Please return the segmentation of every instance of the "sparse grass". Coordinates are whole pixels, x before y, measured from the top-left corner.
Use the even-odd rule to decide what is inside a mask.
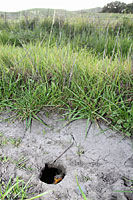
[[[77,175],[76,177],[76,181],[80,192],[84,200],[87,200],[87,198],[82,189],[81,188],[81,187],[78,180]]]
[[[7,145],[10,143],[11,144],[15,147],[18,147],[21,142],[21,138],[7,137],[3,135],[5,134],[1,133],[0,134],[0,146]]]
[[[27,198],[32,195],[30,193],[30,188],[33,187],[29,185],[31,178],[26,184],[24,181],[17,177],[15,182],[13,184],[11,177],[9,180],[7,184],[3,183],[4,182],[0,183],[0,196],[1,200],[6,200],[4,199],[8,200],[15,199],[13,200],[17,199],[22,200],[26,199],[27,200],[38,199],[38,198],[43,196],[47,194],[48,193],[50,192],[45,192],[36,196],[35,196],[31,198]]]
[[[32,165],[31,167],[28,163],[28,159],[22,156],[21,158],[18,158],[18,160],[14,160],[13,163],[15,163],[16,167],[20,169],[28,170],[29,171],[33,171]]]
[[[5,155],[4,156],[0,155],[0,162],[6,163],[7,162],[11,159],[9,158]]]
[[[123,193],[133,193],[133,180],[132,180],[125,178],[124,177],[125,181],[129,184],[127,185],[131,185],[129,186],[130,188],[130,190],[119,190],[113,191],[118,193],[120,193],[118,192]]]

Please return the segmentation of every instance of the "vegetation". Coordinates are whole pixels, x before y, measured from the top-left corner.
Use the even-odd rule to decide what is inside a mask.
[[[126,9],[126,13],[132,13],[133,15],[133,3],[129,3],[131,4],[127,4]]]
[[[120,132],[125,136],[132,137],[131,130],[133,126],[132,121],[133,112],[132,95],[132,75],[133,69],[131,68],[132,58],[132,45],[133,39],[132,35],[133,29],[132,15],[104,14],[96,14],[92,16],[87,14],[77,17],[62,18],[62,17],[55,17],[55,13],[53,13],[53,18],[49,17],[44,19],[34,18],[30,18],[26,14],[20,21],[14,20],[11,21],[4,18],[0,20],[0,113],[5,112],[10,112],[13,119],[17,119],[26,120],[27,129],[30,126],[33,119],[37,119],[46,125],[39,116],[39,111],[44,110],[47,114],[51,111],[58,111],[69,120],[81,119],[85,118],[94,122],[105,121],[111,128]],[[0,194],[2,199],[22,199],[29,198],[29,186],[23,180],[17,179],[14,184],[11,179],[7,184],[0,183]],[[80,192],[85,200],[86,198],[76,178]],[[19,144],[19,141],[14,141],[8,140],[8,142],[13,142],[14,145]],[[28,200],[37,198],[45,194],[41,194]]]
[[[39,20],[39,18],[29,19],[30,18],[23,19],[17,23],[8,22],[0,21],[0,28],[1,29],[0,36],[0,43],[3,45],[7,44],[22,47],[22,43],[26,44],[31,43],[33,44],[41,42],[41,45],[50,46],[48,47],[57,46],[63,47],[69,44],[71,48],[75,51],[79,51],[83,48],[99,55],[112,56],[114,57],[115,54],[119,54],[120,57],[127,56],[131,49],[132,45],[131,46],[133,40],[132,35],[133,29],[132,16],[126,16],[120,19],[119,15],[115,17],[111,15],[105,20],[106,17],[108,17],[108,14],[102,14],[97,16],[95,22],[93,21],[95,18],[68,18],[67,20],[59,18],[56,18],[53,24],[53,20],[49,17],[43,20]]]
[[[133,3],[127,4],[122,2],[116,1],[114,2],[108,3],[107,5],[103,7],[102,12],[105,13],[103,12],[107,13],[105,12],[110,13],[132,13],[133,15]]]
[[[23,20],[19,22],[7,22],[1,21],[0,26],[1,31],[0,34],[0,108],[1,112],[5,110],[15,113],[15,117],[27,121],[27,127],[29,127],[33,118],[40,120],[39,115],[40,110],[44,109],[46,113],[50,109],[58,110],[70,120],[86,118],[93,121],[102,119],[113,128],[118,131],[120,131],[127,136],[131,136],[132,101],[131,86],[132,88],[131,65],[132,43],[133,24],[130,17],[123,15],[123,18],[118,15],[116,19],[116,23],[106,22],[103,19],[104,14],[100,14],[99,21],[93,22],[87,18],[79,18],[75,20],[72,18],[62,20],[54,16],[52,20],[50,17],[43,20],[34,19]]]
[[[76,177],[76,181],[80,192],[84,200],[87,200],[87,198],[82,189],[79,183],[77,176]]]
[[[55,10],[54,9],[40,8],[33,8],[35,9],[30,9],[17,12],[4,12],[0,11],[0,18],[4,19],[5,20],[17,20],[21,18],[22,17],[29,17],[33,19],[36,18],[40,17],[38,18],[41,18],[52,17],[54,13]],[[85,15],[89,13],[97,13],[102,11],[102,8],[98,7],[99,8],[94,8],[81,10],[75,11],[71,11],[59,9],[56,9],[56,15],[58,16],[62,16],[63,18],[74,17],[76,16],[77,17],[80,15]]]
[[[7,184],[5,186],[5,183],[0,183],[0,194],[1,200],[6,200],[4,199],[9,200],[14,199],[25,200],[23,199],[29,200],[38,199],[38,198],[43,196],[47,194],[48,192],[49,194],[49,191],[30,198],[28,198],[29,196],[29,192],[32,187],[32,186],[29,185],[29,183],[31,179],[26,183],[24,181],[17,177],[15,183],[13,183],[11,177],[9,180]]]

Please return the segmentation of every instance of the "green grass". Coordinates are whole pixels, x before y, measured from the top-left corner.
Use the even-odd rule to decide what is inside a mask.
[[[68,121],[87,118],[87,124],[91,119],[91,122],[98,122],[102,120],[113,129],[125,136],[132,137],[132,132],[133,124],[132,120],[133,116],[132,85],[132,71],[131,67],[132,59],[132,47],[133,39],[132,34],[133,30],[132,15],[99,14],[93,15],[85,15],[81,17],[71,17],[67,19],[53,18],[49,17],[43,20],[34,19],[30,19],[27,24],[25,20],[18,22],[14,21],[0,22],[0,114],[7,112],[11,114],[10,119],[26,120],[26,129],[32,125],[32,120],[38,120],[46,126],[50,126],[40,118],[39,113],[42,109],[47,114],[53,111],[64,115]],[[28,191],[29,185],[18,178],[14,184],[11,179],[6,185],[0,183],[0,193],[2,200],[7,199],[15,198],[23,199],[28,198]],[[6,141],[0,140],[5,143],[9,142],[16,146],[18,141],[11,140]],[[76,180],[81,193],[84,199],[86,198],[81,189],[77,179]],[[1,157],[2,161],[6,163],[7,157]],[[30,199],[39,198],[39,195]]]
[[[0,84],[0,109],[15,113],[15,117],[22,120],[26,120],[27,124],[27,127],[29,127],[33,119],[40,119],[38,114],[42,109],[47,110],[61,110],[65,116],[71,120],[87,118],[93,121],[101,119],[108,123],[112,127],[126,135],[131,137],[132,120],[131,122],[132,114],[132,92],[131,59],[120,59],[116,54],[113,60],[107,57],[101,58],[97,55],[93,55],[90,51],[83,49],[75,52],[69,45],[62,47],[58,47],[54,46],[51,48],[44,45],[40,46],[40,42],[34,45],[33,44],[23,45],[23,48],[7,45],[1,45],[0,52],[0,75],[1,79]]]
[[[109,15],[105,14],[93,15],[79,17],[70,17],[66,19],[62,17],[62,18],[57,17],[55,12],[55,18],[48,17],[42,20],[38,18],[32,19],[27,19],[28,21],[24,20],[24,19],[19,22],[14,20],[14,23],[9,21],[5,22],[1,20],[0,23],[0,43],[4,45],[7,44],[9,45],[22,46],[21,41],[26,44],[31,43],[35,44],[37,42],[44,44],[51,47],[56,46],[63,47],[69,44],[74,51],[79,51],[83,48],[87,48],[86,49],[101,56],[112,56],[114,59],[114,54],[117,53],[121,58],[127,56],[129,52],[132,48],[131,44],[133,40],[132,34],[133,30],[132,15]]]
[[[83,191],[82,190],[80,184],[79,184],[77,176],[76,177],[76,181],[80,192],[84,200],[87,200],[87,198]]]
[[[38,198],[43,196],[47,194],[48,193],[50,192],[48,191],[30,198],[28,197],[32,195],[29,192],[29,191],[32,186],[29,185],[29,183],[31,179],[26,183],[22,180],[17,177],[15,183],[12,183],[12,179],[10,178],[7,184],[3,183],[0,183],[0,196],[1,200],[6,200],[4,199],[9,200],[14,199],[25,200],[23,199],[29,200],[38,199]]]

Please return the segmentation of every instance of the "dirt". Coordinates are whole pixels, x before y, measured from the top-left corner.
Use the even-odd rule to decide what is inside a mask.
[[[5,122],[0,122],[0,180],[6,183],[11,176],[14,181],[18,175],[27,182],[30,178],[30,184],[33,184],[32,191],[36,194],[38,194],[49,190],[52,191],[45,196],[39,199],[56,200],[79,200],[83,199],[77,184],[76,179],[77,178],[82,190],[85,194],[88,200],[133,200],[133,193],[115,192],[119,190],[129,191],[133,190],[132,182],[129,180],[133,180],[133,151],[131,139],[125,138],[109,129],[109,128],[102,124],[101,125],[102,131],[97,124],[92,124],[86,137],[86,131],[90,124],[87,125],[87,120],[80,120],[67,124],[67,121],[62,121],[60,116],[54,114],[46,118],[45,114],[41,113],[43,120],[52,127],[47,127],[37,121],[33,121],[31,129],[25,130],[25,123],[17,121],[13,123]],[[65,171],[65,178],[57,184],[46,184],[40,180],[40,171],[44,168],[46,163],[50,164],[64,152],[73,142],[73,144],[55,163],[56,166],[60,165],[64,167]]]

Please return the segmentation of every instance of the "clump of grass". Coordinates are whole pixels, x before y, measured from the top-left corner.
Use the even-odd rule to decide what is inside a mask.
[[[29,181],[26,183],[22,180],[17,177],[16,180],[16,181],[13,185],[11,177],[6,185],[4,183],[0,183],[0,190],[1,200],[3,200],[8,199],[6,200],[16,199],[25,200],[23,199],[29,200],[38,199],[38,198],[43,196],[47,194],[48,193],[50,192],[45,192],[36,196],[29,198],[28,199],[29,195],[31,196],[32,195],[28,193],[30,192],[29,191],[31,187],[30,185],[29,187]]]
[[[0,75],[1,79],[0,84],[0,106],[1,110],[9,108],[7,109],[16,113],[16,118],[22,119],[27,121],[27,127],[29,127],[34,118],[39,119],[39,111],[46,108],[60,109],[70,120],[86,118],[93,121],[101,119],[117,130],[128,136],[131,136],[132,122],[132,98],[131,89],[132,85],[131,74],[131,60],[123,59],[120,60],[116,55],[114,59],[106,57],[104,59],[92,54],[85,49],[74,52],[69,45],[62,47],[64,48],[54,46],[53,48],[42,46],[39,44],[33,45],[34,44],[26,45],[23,44],[23,48],[8,46],[1,46],[0,61]]]
[[[15,112],[18,119],[26,120],[27,128],[31,125],[33,118],[41,120],[38,115],[41,109],[50,108],[59,109],[63,111],[68,118],[72,120],[86,118],[92,121],[101,119],[116,129],[124,133],[128,136],[131,136],[131,132],[132,124],[131,120],[132,116],[132,98],[131,89],[132,85],[131,72],[131,67],[132,38],[131,31],[133,26],[129,18],[126,19],[115,15],[107,15],[112,21],[105,21],[105,15],[99,15],[97,20],[84,18],[73,18],[65,20],[57,19],[54,15],[53,19],[49,17],[43,20],[37,21],[33,19],[27,22],[23,21],[15,23],[9,23],[5,29],[5,23],[0,23],[1,30],[0,35],[1,46],[0,55],[0,112],[4,109]]]

